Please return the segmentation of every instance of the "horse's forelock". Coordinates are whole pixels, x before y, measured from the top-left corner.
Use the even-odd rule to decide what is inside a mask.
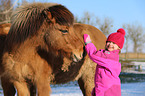
[[[63,25],[68,26],[73,25],[74,21],[74,17],[72,13],[65,7],[61,5],[56,5],[49,8],[50,13],[51,11],[52,17],[54,17],[56,21],[56,23],[57,23],[61,25]]]

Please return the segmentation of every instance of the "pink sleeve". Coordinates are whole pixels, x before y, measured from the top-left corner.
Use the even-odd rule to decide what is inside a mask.
[[[91,60],[99,65],[104,67],[111,71],[114,71],[112,70],[117,71],[117,70],[120,71],[122,70],[120,69],[121,70],[117,69],[122,66],[119,64],[120,63],[113,60],[104,58],[103,58],[97,55],[97,51],[96,53],[97,50],[94,44],[92,43],[90,43],[86,45],[85,48]]]

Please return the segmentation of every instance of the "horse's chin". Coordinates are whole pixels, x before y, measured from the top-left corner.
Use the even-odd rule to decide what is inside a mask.
[[[72,56],[72,61],[75,62],[80,62],[83,58],[83,54],[78,55],[74,54]]]

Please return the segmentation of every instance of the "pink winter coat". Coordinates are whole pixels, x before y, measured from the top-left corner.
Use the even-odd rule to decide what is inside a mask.
[[[119,75],[121,71],[121,64],[119,62],[119,50],[109,51],[104,50],[102,49],[98,51],[97,50],[93,43],[90,43],[86,45],[85,48],[91,60],[92,60],[96,63],[97,63],[96,71],[95,76],[95,87],[92,92],[93,95],[95,92],[95,96],[121,96],[121,85]]]

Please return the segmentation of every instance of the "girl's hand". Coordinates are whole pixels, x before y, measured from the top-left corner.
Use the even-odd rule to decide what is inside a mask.
[[[89,35],[88,34],[84,34],[84,43],[86,44],[91,43],[91,40]]]

